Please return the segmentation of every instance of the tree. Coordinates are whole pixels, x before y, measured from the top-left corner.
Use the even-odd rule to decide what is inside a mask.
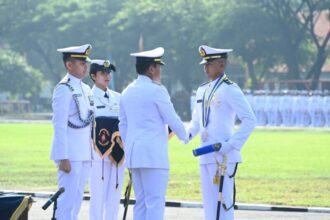
[[[139,40],[142,36],[144,50],[150,49],[160,46],[164,47],[166,50],[164,58],[167,64],[163,69],[163,81],[171,92],[171,86],[179,81],[183,85],[183,89],[189,92],[203,81],[204,75],[200,66],[198,65],[200,58],[198,54],[198,46],[204,42],[202,35],[208,28],[207,21],[207,1],[200,1],[196,0],[190,1],[150,1],[152,0],[138,1],[129,0],[124,3],[122,10],[118,11],[114,19],[109,22],[109,26],[113,31],[111,35],[111,42],[115,45],[121,45],[121,47],[114,48],[114,54],[117,57],[116,62],[118,62],[123,82],[135,78],[134,59],[128,56],[129,52],[139,51]]]
[[[221,0],[171,0],[167,1],[141,0],[128,0],[124,1],[116,0],[101,0],[97,1],[87,0],[3,0],[0,4],[0,48],[9,48],[23,55],[32,66],[39,69],[46,79],[56,84],[65,73],[60,54],[56,52],[57,48],[88,43],[93,44],[92,58],[110,58],[117,66],[118,72],[113,75],[117,83],[115,88],[119,91],[135,77],[134,59],[128,54],[139,50],[139,41],[143,40],[143,45],[145,50],[159,46],[163,46],[166,50],[165,57],[167,64],[164,68],[163,81],[173,94],[171,86],[179,82],[188,93],[205,80],[202,68],[199,64],[198,46],[204,44],[225,47],[231,47],[235,50],[234,54],[245,67],[252,81],[253,88],[257,87],[258,81],[266,78],[269,67],[280,64],[287,64],[289,70],[286,79],[312,79],[316,82],[320,76],[320,71],[329,50],[329,34],[321,38],[315,34],[315,24],[322,10],[329,12],[328,1],[314,0],[271,0],[267,1],[253,0],[246,3],[238,0],[229,1]],[[302,69],[307,69],[306,74]]]
[[[28,99],[38,94],[41,88],[42,82],[42,74],[37,70],[28,64],[25,58],[17,53],[13,52],[9,50],[5,50],[1,49],[0,52],[0,88],[1,88],[0,92],[9,92],[13,95],[22,97]]]
[[[329,52],[330,29],[323,37],[317,35],[315,31],[315,25],[319,18],[322,12],[327,14],[328,20],[330,24],[330,2],[321,0],[265,0],[260,3],[260,7],[266,11],[273,18],[275,23],[279,26],[281,42],[283,46],[281,51],[282,55],[285,59],[284,61],[288,67],[288,79],[301,79],[303,74],[301,70],[304,66],[307,70],[306,79],[313,79],[312,89],[315,89],[321,73],[321,69]],[[314,48],[308,52],[314,52],[312,64],[308,66],[303,64],[308,62],[302,62],[304,55],[304,50],[308,43]]]
[[[256,4],[251,4],[251,2],[233,1],[227,3],[225,7],[214,7],[222,9],[219,12],[212,15],[210,19],[210,27],[218,27],[207,33],[207,38],[215,45],[220,45],[226,48],[233,48],[236,55],[241,58],[252,81],[251,89],[258,89],[259,82],[266,77],[267,70],[274,65],[279,62],[277,37],[278,27],[274,27],[272,19],[263,11],[258,8]]]

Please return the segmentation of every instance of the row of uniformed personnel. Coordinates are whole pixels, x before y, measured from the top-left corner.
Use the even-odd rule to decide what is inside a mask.
[[[327,126],[330,127],[330,96],[329,91],[325,90],[324,92],[318,91],[314,91],[310,92],[306,91],[273,91],[269,92],[261,91],[256,91],[252,94],[250,91],[245,91],[246,96],[256,115],[257,119],[257,124],[261,126],[300,126],[304,127],[308,126],[319,127]]]
[[[53,98],[53,119],[54,135],[51,154],[51,158],[56,163],[59,187],[65,187],[65,192],[58,198],[57,220],[77,219],[83,195],[86,180],[90,175],[90,219],[117,219],[120,196],[124,173],[124,166],[110,155],[102,154],[102,147],[108,142],[113,146],[119,143],[125,150],[125,165],[131,172],[136,201],[133,215],[135,220],[159,220],[164,218],[165,197],[169,175],[168,144],[168,129],[172,130],[185,144],[200,132],[201,146],[222,142],[220,151],[200,156],[200,172],[202,187],[205,219],[214,220],[218,214],[221,220],[233,219],[234,189],[234,176],[238,163],[242,162],[240,151],[254,128],[256,120],[252,110],[240,88],[226,77],[225,71],[227,64],[227,56],[231,49],[218,49],[200,45],[199,50],[206,75],[210,81],[200,86],[197,91],[194,113],[190,126],[186,129],[175,111],[167,90],[161,83],[161,66],[165,64],[162,60],[164,48],[130,54],[136,58],[136,70],[139,76],[124,90],[121,95],[109,89],[110,73],[116,68],[106,60],[91,60],[90,75],[95,84],[92,90],[81,81],[86,74],[91,45],[82,46],[59,49],[63,54],[63,60],[67,74],[55,88]],[[108,130],[101,130],[97,134],[91,125],[101,118],[119,118],[119,130],[122,142],[113,133],[110,141]],[[222,180],[223,192],[219,199],[219,172],[224,161],[227,168]],[[233,129],[236,115],[241,121],[240,127],[235,133]],[[217,202],[221,202],[222,206],[217,210]]]

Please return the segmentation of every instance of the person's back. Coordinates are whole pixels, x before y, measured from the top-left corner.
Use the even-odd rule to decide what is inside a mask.
[[[149,77],[141,75],[123,91],[121,99],[122,105],[130,107],[125,107],[125,111],[128,123],[127,126],[127,134],[125,138],[126,164],[129,168],[153,166],[159,168],[168,168],[167,143],[167,133],[165,117],[167,117],[166,113],[161,112],[159,106],[163,103],[169,104],[170,100],[165,98],[167,93],[166,88],[152,81]],[[142,155],[140,152],[141,148],[145,149]]]
[[[160,220],[164,219],[165,198],[169,174],[168,147],[168,134],[167,125],[173,130],[182,141],[188,142],[188,135],[181,121],[175,111],[169,95],[165,87],[160,84],[161,78],[161,65],[164,65],[161,59],[164,53],[164,48],[157,48],[153,50],[130,54],[136,57],[136,69],[139,77],[127,87],[123,92],[120,100],[119,113],[119,130],[124,144],[126,160],[126,166],[131,171],[136,201],[134,208],[134,219],[155,220]]]

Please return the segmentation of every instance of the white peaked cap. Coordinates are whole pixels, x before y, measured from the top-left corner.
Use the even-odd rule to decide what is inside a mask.
[[[91,64],[96,64],[102,66],[104,66],[106,63],[106,65],[109,64],[110,66],[110,61],[108,60],[91,60]]]
[[[136,57],[136,62],[137,64],[148,63],[157,63],[162,65],[166,65],[165,64],[161,59],[164,54],[164,48],[160,47],[159,47],[152,50],[135,53],[131,53],[130,55]]]
[[[206,54],[210,55],[215,54],[219,54],[228,53],[233,51],[233,49],[227,49],[213,48],[205,45],[201,45],[199,48],[199,50],[204,49],[204,50],[206,53]]]
[[[199,64],[204,64],[208,62],[210,60],[221,58],[227,58],[227,53],[231,52],[234,50],[232,49],[227,49],[213,48],[205,45],[201,45],[199,48],[199,53],[203,59],[201,63]]]
[[[152,50],[140,52],[135,53],[131,53],[130,55],[136,57],[142,57],[151,58],[162,57],[164,54],[164,49],[163,47],[160,47],[156,48]]]
[[[85,53],[87,49],[92,49],[92,46],[90,44],[87,44],[79,46],[74,46],[70,47],[57,49],[58,52],[67,53]]]
[[[62,52],[63,54],[63,59],[65,60],[70,57],[72,58],[79,59],[86,61],[90,61],[89,57],[92,47],[90,44],[87,44],[79,46],[74,46],[70,47],[57,49],[58,52]]]

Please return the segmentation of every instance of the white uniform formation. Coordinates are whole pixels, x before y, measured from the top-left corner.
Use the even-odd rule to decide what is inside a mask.
[[[310,91],[312,92],[304,91],[272,91],[270,92],[261,90],[255,91],[252,93],[246,89],[245,93],[247,98],[255,113],[257,120],[257,126],[264,126],[305,127],[330,127],[330,95],[329,91]]]

